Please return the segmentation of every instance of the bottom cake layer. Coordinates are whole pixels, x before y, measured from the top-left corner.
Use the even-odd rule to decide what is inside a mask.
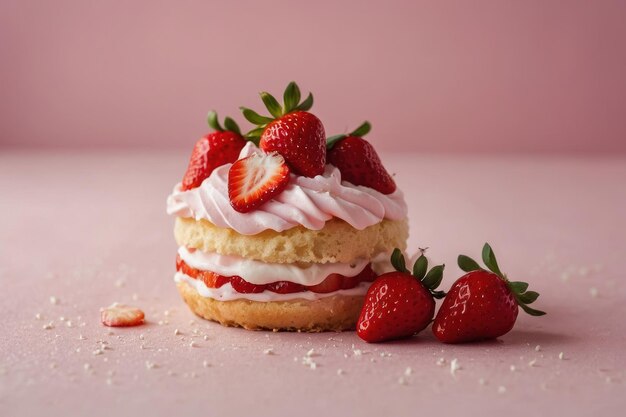
[[[338,294],[314,300],[296,299],[284,301],[274,301],[266,302],[243,299],[228,301],[220,301],[200,295],[197,290],[185,281],[178,280],[176,284],[181,295],[184,300],[195,314],[203,318],[221,323],[222,325],[240,327],[253,330],[296,331],[316,332],[327,331],[338,331],[354,329],[364,300],[364,295],[346,295]]]

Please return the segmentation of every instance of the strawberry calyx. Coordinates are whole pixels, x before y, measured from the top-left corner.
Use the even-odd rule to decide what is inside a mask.
[[[241,136],[241,131],[237,123],[231,117],[227,116],[224,119],[224,128],[219,122],[218,116],[216,111],[212,110],[208,112],[207,119],[208,125],[214,130],[219,132],[230,131],[235,133]]]
[[[519,306],[528,314],[532,316],[541,316],[547,314],[543,311],[537,310],[527,306],[534,302],[539,297],[539,293],[532,291],[527,291],[529,284],[525,282],[517,281],[510,281],[505,274],[501,271],[497,262],[495,254],[489,244],[485,243],[482,250],[482,259],[488,271],[492,272],[503,280],[515,298]],[[459,267],[465,272],[470,272],[480,270],[486,271],[475,260],[465,255],[459,255],[457,262]]]
[[[327,150],[331,150],[337,142],[350,136],[355,137],[363,137],[370,132],[371,128],[370,122],[364,121],[361,125],[351,132],[347,134],[338,134],[327,138],[326,146]]]
[[[271,117],[261,115],[251,109],[244,107],[240,107],[244,117],[251,123],[257,126],[257,127],[246,133],[245,138],[254,142],[258,145],[261,136],[267,125],[273,121],[287,114],[297,111],[308,111],[313,105],[313,96],[310,92],[305,100],[301,101],[301,93],[297,84],[293,80],[287,86],[283,94],[283,104],[281,105],[274,96],[267,92],[263,92],[259,93],[263,102],[270,113]]]
[[[441,284],[443,277],[443,272],[445,268],[445,264],[435,266],[428,270],[428,261],[423,252],[413,265],[412,271],[409,271],[406,266],[405,258],[400,249],[395,248],[391,256],[391,265],[398,271],[413,276],[425,286],[434,298],[439,299],[444,298],[446,294],[444,291],[435,289]]]

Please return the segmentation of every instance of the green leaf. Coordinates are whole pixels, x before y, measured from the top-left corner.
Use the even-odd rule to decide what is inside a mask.
[[[284,112],[287,113],[291,112],[298,104],[301,98],[301,93],[299,88],[296,83],[293,81],[288,84],[285,90],[283,96],[284,108]]]
[[[459,255],[457,261],[459,268],[465,272],[469,272],[482,269],[478,264],[478,263],[471,258],[465,255]]]
[[[517,300],[524,304],[530,304],[534,302],[539,297],[539,293],[538,293],[534,291],[529,291],[522,294],[517,295]]]
[[[363,123],[352,132],[351,131],[350,136],[362,137],[369,133],[371,129],[371,124],[367,121]]]
[[[509,282],[509,286],[511,290],[515,293],[520,294],[524,293],[528,288],[528,283],[516,281],[512,282]]]
[[[425,276],[427,271],[428,266],[428,262],[427,258],[423,255],[420,255],[420,256],[416,261],[413,266],[413,274],[417,279],[421,281]]]
[[[483,247],[482,254],[482,258],[484,263],[490,270],[498,275],[503,278],[505,277],[500,270],[494,253],[491,247],[487,242]]]
[[[283,114],[283,109],[275,98],[270,94],[266,92],[261,92],[260,95],[262,100],[270,113],[275,118],[280,118]]]
[[[297,106],[294,110],[307,111],[313,106],[313,97],[312,93],[309,93],[309,94],[305,100]]]
[[[327,139],[326,146],[327,150],[328,150],[332,149],[337,142],[345,138],[347,136],[344,134],[340,134],[332,136],[328,138]]]
[[[410,273],[409,272],[406,267],[405,260],[405,259],[400,249],[396,248],[395,248],[391,256],[391,263],[397,271],[406,273]]]
[[[237,123],[231,118],[227,116],[224,120],[224,126],[226,130],[231,131],[240,135],[241,135],[241,132],[239,127]]]
[[[253,129],[245,134],[244,137],[248,139],[257,138],[261,139],[260,138],[262,134],[265,129],[265,127],[260,127]]]
[[[241,110],[245,118],[251,123],[257,125],[265,125],[273,121],[274,119],[268,117],[262,116],[257,113],[249,108],[241,107]]]
[[[546,314],[546,312],[534,309],[524,304],[520,304],[519,306],[528,314],[532,316],[542,316]]]
[[[423,279],[422,282],[426,288],[431,290],[435,290],[440,284],[443,278],[443,272],[446,265],[437,265],[430,270]]]
[[[207,117],[207,121],[210,127],[215,130],[218,131],[222,131],[224,130],[219,123],[218,116],[216,112],[212,110],[213,111],[209,111]]]
[[[438,290],[440,291],[431,291],[432,296],[436,299],[441,299],[445,297],[447,295],[445,291]]]

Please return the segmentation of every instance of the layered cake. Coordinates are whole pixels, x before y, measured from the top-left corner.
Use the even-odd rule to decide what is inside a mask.
[[[222,127],[213,111],[209,115],[209,124],[214,131],[203,137],[195,144],[187,171],[167,199],[167,213],[175,217],[175,236],[178,247],[175,282],[182,297],[197,316],[226,325],[255,329],[318,331],[354,329],[368,288],[377,275],[389,269],[389,256],[394,248],[405,249],[408,235],[407,209],[402,193],[384,167],[372,145],[362,137],[371,129],[367,122],[351,133],[327,138],[321,121],[309,111],[313,103],[312,94],[302,101],[296,83],[290,83],[284,93],[282,105],[268,93],[260,94],[271,116],[262,116],[247,108],[242,108],[244,117],[255,126],[243,135],[237,124],[227,116]]]

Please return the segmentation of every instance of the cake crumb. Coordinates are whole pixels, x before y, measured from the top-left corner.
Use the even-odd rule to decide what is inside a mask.
[[[403,385],[407,385],[407,380],[405,379],[407,378],[402,377],[398,378],[398,384]]]
[[[159,366],[155,363],[150,361],[145,361],[145,365],[147,369],[154,369],[158,367]]]
[[[501,386],[498,387],[497,391],[499,394],[503,394],[506,393],[507,390],[506,387],[501,385]]]
[[[174,331],[175,336],[176,335],[180,335],[182,334],[178,328],[177,327]]]
[[[536,345],[534,350],[537,352],[541,351],[541,347],[540,345]]]
[[[83,366],[83,368],[85,371],[89,371],[93,368],[92,367],[89,363],[85,363]]]
[[[208,341],[209,340],[209,336],[208,335],[204,335],[203,338],[204,341]]]
[[[56,305],[57,305],[61,302],[60,301],[56,296],[50,296],[49,300],[51,304]]]
[[[36,315],[35,313],[35,317],[37,320],[41,320],[43,319],[43,315],[41,313],[37,313]]]
[[[361,356],[363,355],[363,351],[360,349],[354,349],[353,351],[353,355],[356,356]]]
[[[54,324],[52,321],[43,325],[42,328],[45,330],[49,330],[54,329]]]
[[[515,372],[517,369],[515,365],[510,365],[510,368],[509,368],[511,372]]]
[[[406,376],[408,376],[412,375],[413,371],[411,367],[407,367],[404,372],[405,377]]]
[[[145,337],[143,333],[142,332],[139,336],[140,341],[141,340],[144,340]]]
[[[339,370],[338,368],[336,373],[338,373],[336,374],[340,376],[345,374],[345,371],[344,370],[340,368]]]
[[[481,377],[478,381],[478,382],[481,386],[485,386],[487,383],[486,379],[482,378]]]
[[[274,355],[274,351],[273,348],[269,348],[264,350],[263,349],[263,354],[268,355]]]
[[[198,347],[198,345],[195,341],[191,341],[189,344],[189,347],[193,348]]]
[[[202,364],[204,365],[202,366],[206,368],[211,366],[209,362],[206,360],[204,360]]]
[[[311,357],[318,356],[317,352],[312,348],[308,351],[307,350],[306,357]]]
[[[564,352],[560,352],[558,355],[559,360],[564,360],[565,358]]]
[[[529,360],[528,365],[530,367],[535,367],[537,362],[537,361],[538,360],[534,359],[530,361]]]
[[[68,328],[72,328],[73,326],[73,322],[71,320],[67,320],[69,321],[66,321],[66,325]]]
[[[459,363],[457,358],[454,358],[450,363],[450,373],[453,375],[455,375],[457,371],[461,369],[461,367]]]
[[[441,366],[445,365],[446,361],[445,358],[441,357],[437,359],[436,364],[436,365]]]
[[[78,340],[85,340],[87,339],[83,334],[79,334]]]

